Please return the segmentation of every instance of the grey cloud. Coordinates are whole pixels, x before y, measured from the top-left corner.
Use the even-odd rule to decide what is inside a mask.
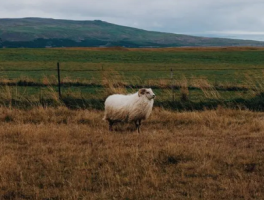
[[[0,18],[27,17],[43,17],[80,20],[88,20],[99,19],[113,23],[140,28],[165,32],[184,33],[192,34],[199,33],[229,31],[264,32],[264,18],[263,14],[264,0],[224,0],[220,1],[204,0],[162,0],[107,0],[42,0],[10,0],[0,2]]]

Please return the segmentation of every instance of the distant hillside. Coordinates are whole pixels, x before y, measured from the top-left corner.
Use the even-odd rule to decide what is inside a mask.
[[[112,24],[98,20],[90,21],[84,21],[62,20],[39,18],[23,18],[19,19],[0,19],[0,47],[78,47],[116,46],[135,47],[167,47],[190,46],[264,46],[264,42],[253,41],[249,40],[239,40],[214,38],[198,37],[178,34],[164,33],[144,30]]]

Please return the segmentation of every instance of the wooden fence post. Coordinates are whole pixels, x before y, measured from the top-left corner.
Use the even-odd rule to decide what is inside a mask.
[[[59,98],[61,98],[61,88],[60,75],[60,66],[58,61],[57,63],[57,67],[58,81],[58,86]]]

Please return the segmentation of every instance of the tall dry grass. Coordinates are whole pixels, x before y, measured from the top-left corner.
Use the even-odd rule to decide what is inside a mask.
[[[3,106],[7,107],[12,108],[14,102],[21,102],[21,106],[19,107],[28,107],[28,105],[34,106],[35,105],[39,105],[44,99],[52,101],[55,104],[61,104],[58,93],[55,88],[51,85],[47,84],[48,85],[44,88],[39,88],[38,92],[34,92],[32,93],[28,91],[29,87],[23,87],[22,89],[18,86],[0,85],[0,105]]]
[[[192,109],[202,109],[201,105],[195,105],[197,102],[202,104],[206,107],[215,107],[217,103],[233,107],[245,107],[256,110],[261,110],[264,106],[260,102],[264,92],[264,83],[259,74],[253,73],[246,73],[243,82],[238,85],[232,85],[231,83],[215,82],[214,84],[206,78],[200,77],[188,77],[182,76],[178,78],[151,80],[144,80],[136,76],[125,78],[124,74],[114,70],[102,71],[102,75],[100,80],[84,81],[80,79],[71,79],[65,76],[62,80],[62,98],[59,97],[56,82],[56,76],[44,76],[39,83],[32,79],[21,76],[22,79],[17,81],[2,79],[0,82],[0,105],[10,107],[32,107],[42,105],[45,107],[49,105],[54,106],[65,105],[74,108],[81,108],[85,107],[102,109],[102,103],[110,94],[124,94],[136,92],[139,87],[152,87],[157,94],[160,106],[168,106],[173,109],[177,109],[177,105],[172,102],[189,103],[189,108],[186,104],[188,110],[192,105]],[[95,82],[101,81],[101,85],[96,85]],[[26,87],[26,84],[31,84],[32,87]],[[81,88],[75,89],[79,86],[83,86]]]
[[[257,95],[263,93],[264,93],[264,82],[262,77],[263,77],[264,73],[264,71],[262,71],[262,76],[257,75],[255,74],[249,73],[245,74],[244,84],[247,85],[247,86],[250,90],[252,94],[253,95]]]
[[[104,96],[106,97],[113,94],[125,94],[126,92],[125,84],[126,86],[127,84],[123,76],[118,72],[114,70],[110,70],[108,71],[103,71],[102,74],[102,86],[105,87],[105,92]]]
[[[199,88],[203,93],[205,97],[205,98],[214,99],[220,99],[221,97],[219,93],[213,85],[209,83],[207,79],[205,78],[197,78],[193,79],[191,84],[196,88]]]
[[[0,199],[7,199],[264,199],[264,190],[263,186],[264,176],[264,120],[264,114],[247,111],[220,108],[216,110],[197,112],[173,112],[161,109],[155,109],[150,119],[143,122],[141,135],[133,131],[134,124],[117,125],[114,132],[108,132],[107,122],[102,121],[103,112],[91,110],[70,110],[64,107],[55,108],[44,108],[40,107],[27,111],[0,107]]]
[[[189,84],[187,78],[184,76],[181,77],[181,78],[175,81],[175,86],[179,87],[180,89],[180,95],[181,97],[180,96],[181,101],[188,101],[189,99],[189,90],[188,88]]]

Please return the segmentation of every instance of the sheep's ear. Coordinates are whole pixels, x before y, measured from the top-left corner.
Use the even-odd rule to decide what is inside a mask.
[[[141,88],[143,89],[139,89],[138,94],[139,97],[145,94],[146,90],[145,88]]]

